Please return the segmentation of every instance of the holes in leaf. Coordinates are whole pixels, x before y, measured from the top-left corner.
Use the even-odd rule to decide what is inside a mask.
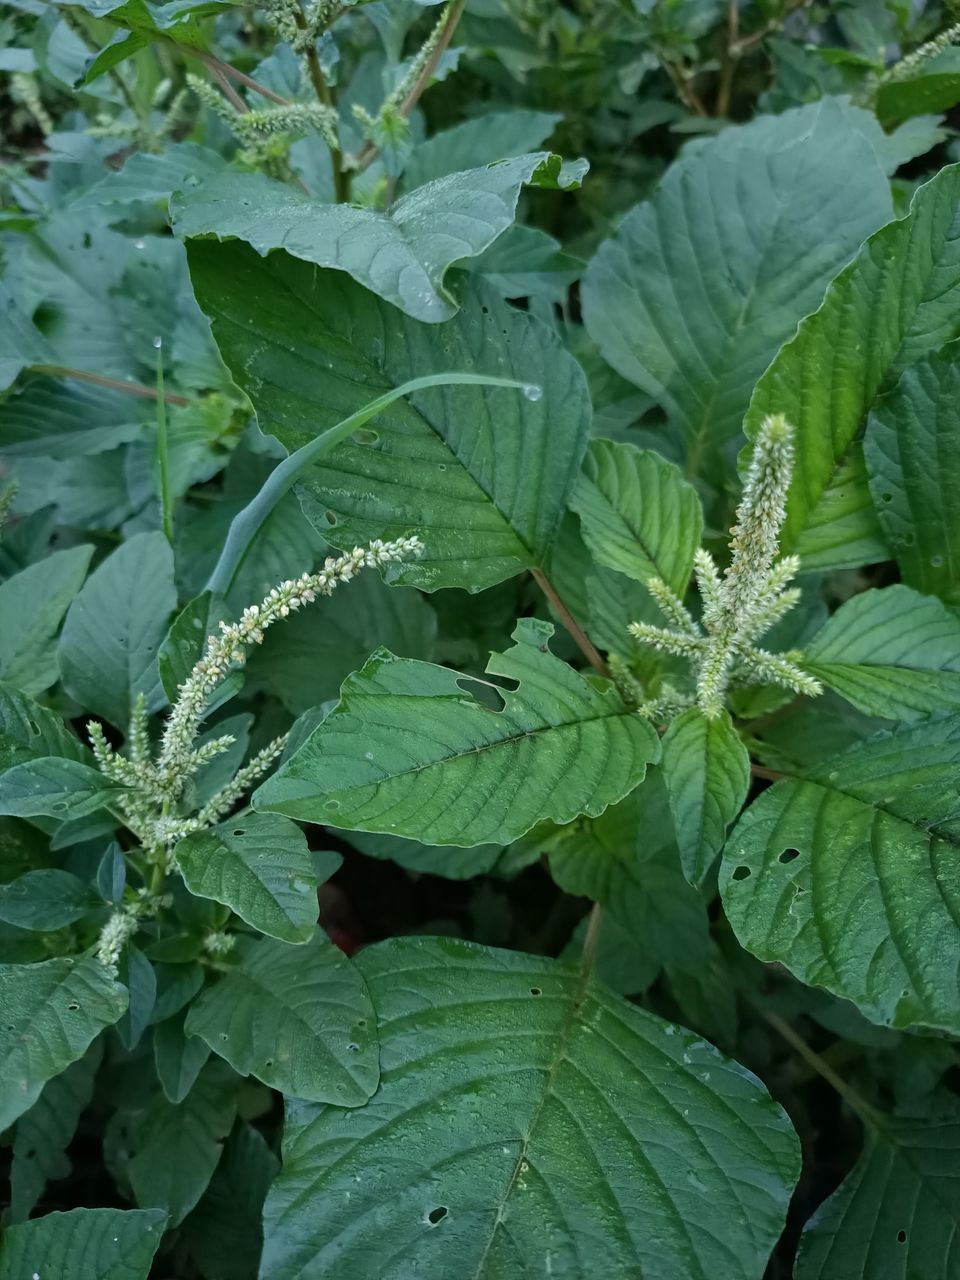
[[[335,513],[330,510],[325,510],[323,518],[328,526],[333,527],[338,524],[338,519]]]
[[[352,434],[352,441],[358,445],[367,446],[374,446],[379,442],[380,438],[379,433],[374,430],[366,428],[360,428]]]
[[[902,1229],[897,1232],[897,1242],[901,1244],[906,1243],[907,1239],[907,1234],[905,1230]]]
[[[28,726],[30,733],[34,736],[39,736],[40,732],[40,729],[37,723],[33,719],[28,719]]]
[[[364,1018],[358,1020],[356,1025],[360,1028],[366,1028],[367,1024],[367,1020]]]
[[[79,1011],[80,1006],[79,1001],[73,1000],[68,1003],[66,1007],[68,1011],[74,1012]]]
[[[886,492],[881,493],[881,499],[884,503],[888,503],[892,502],[893,498],[892,493]]]
[[[529,989],[531,995],[537,997],[542,995],[542,989],[538,987],[532,987]]]
[[[270,1058],[264,1061],[264,1069],[271,1069],[274,1065],[274,1059]]]
[[[427,1216],[427,1220],[432,1227],[438,1224],[448,1215],[448,1208],[445,1206],[438,1206],[428,1212]]]
[[[235,828],[232,833],[234,837],[242,837],[245,833],[245,829],[241,828]]]
[[[346,1047],[348,1052],[352,1052],[355,1053],[360,1051],[360,1045],[355,1042],[349,1042]]]
[[[499,713],[503,711],[506,705],[505,700],[496,687],[489,683],[461,676],[456,682],[459,688],[473,699],[476,703],[485,708]]]
[[[782,864],[787,864],[799,857],[799,851],[795,848],[786,848],[779,856],[778,861]]]
[[[740,865],[732,872],[732,879],[736,881],[741,881],[747,879],[752,873],[751,868],[745,865]]]

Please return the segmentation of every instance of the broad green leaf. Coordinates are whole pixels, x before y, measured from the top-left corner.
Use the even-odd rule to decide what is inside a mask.
[[[727,829],[742,807],[750,785],[750,757],[726,712],[710,721],[696,708],[691,708],[672,721],[663,740],[662,769],[676,830],[684,874],[693,885],[701,885],[709,873],[726,837]]]
[[[158,1210],[81,1209],[57,1212],[7,1228],[0,1240],[0,1280],[30,1280],[34,1276],[59,1280],[146,1280],[166,1223],[166,1215]]]
[[[16,299],[6,286],[0,281],[0,315],[4,336],[4,345],[0,357],[0,391],[4,391],[11,385],[22,370],[30,365],[55,363],[55,358],[47,340],[31,319],[18,304]]]
[[[941,1114],[883,1116],[865,1124],[864,1147],[855,1167],[804,1228],[795,1273],[797,1280],[890,1280],[894,1277],[921,1277],[925,1280],[950,1280],[957,1270],[957,1237],[960,1232],[960,1123],[955,1104],[946,1104]]]
[[[921,592],[937,595],[950,605],[960,605],[960,367],[949,346],[943,355],[934,354],[904,372],[895,390],[877,403],[869,418],[863,447],[872,498],[885,539],[898,561],[903,581]]]
[[[230,819],[209,830],[194,833],[178,843],[174,856],[190,892],[225,904],[258,931],[288,943],[306,943],[314,933],[318,915],[317,884],[306,839],[297,824],[274,814],[251,814]]]
[[[584,315],[589,333],[613,368],[652,396],[663,408],[688,449],[688,474],[695,474],[738,435],[754,384],[802,317],[820,304],[826,286],[866,237],[893,215],[888,185],[865,130],[879,132],[869,114],[829,98],[774,117],[764,117],[688,149],[668,170],[656,194],[626,216],[615,236],[603,244],[590,265],[583,287]]]
[[[93,16],[106,18],[122,27],[108,45],[87,61],[84,73],[75,86],[80,87],[88,85],[121,62],[158,40],[173,41],[192,47],[203,47],[205,43],[203,27],[195,20],[222,12],[236,0],[112,0],[80,0],[81,7]]]
[[[404,191],[410,191],[442,177],[525,153],[543,145],[563,118],[559,115],[540,111],[514,110],[493,113],[466,120],[450,128],[444,129],[417,144],[403,172],[401,183]]]
[[[96,769],[72,759],[61,757],[40,757],[14,766],[0,774],[0,813],[23,817],[47,816],[65,820],[80,818],[110,803],[122,790],[111,783]]]
[[[830,286],[821,308],[802,322],[796,336],[781,349],[755,389],[744,426],[751,440],[767,413],[783,413],[796,429],[796,462],[782,541],[783,550],[801,554],[806,569],[843,567],[888,557],[868,490],[860,439],[868,414],[880,393],[892,389],[903,371],[960,333],[960,238],[960,165],[946,167],[915,193],[908,216],[876,232]]]
[[[118,395],[115,391],[81,383],[57,382],[46,379],[30,380],[22,390],[0,403],[0,428],[3,432],[4,454],[10,457],[76,459],[113,449],[143,434],[142,409],[132,397]]]
[[[263,1242],[262,1219],[263,1202],[279,1167],[279,1162],[261,1134],[249,1124],[238,1120],[225,1146],[222,1158],[203,1198],[185,1224],[191,1255],[205,1274],[220,1280],[257,1280]]]
[[[803,666],[866,714],[910,721],[939,710],[960,709],[960,618],[935,597],[924,596],[901,584],[860,593],[843,604],[805,648]]]
[[[244,668],[249,688],[262,688],[279,698],[293,715],[298,715],[336,696],[344,679],[357,670],[380,644],[401,657],[432,658],[437,628],[435,612],[417,591],[386,586],[376,573],[365,573],[346,590],[319,600],[270,632]]]
[[[398,199],[387,214],[348,205],[323,204],[261,174],[245,174],[228,171],[208,178],[202,185],[175,193],[170,205],[175,233],[184,238],[203,236],[243,239],[262,256],[281,248],[298,260],[349,273],[356,281],[419,321],[439,322],[455,316],[458,302],[443,282],[448,267],[457,260],[477,256],[514,222],[519,195],[525,185],[568,189],[578,186],[587,165],[582,161],[572,173],[550,152],[537,152],[439,178]]]
[[[29,696],[36,696],[54,684],[59,676],[56,647],[56,634],[69,605],[81,588],[93,550],[92,546],[81,546],[55,553],[29,566],[0,585],[0,616],[4,620],[0,632],[0,679]]]
[[[427,547],[422,557],[396,568],[390,579],[431,590],[454,585],[479,590],[545,561],[577,476],[589,433],[589,398],[583,374],[552,331],[478,284],[465,285],[462,311],[442,329],[415,323],[341,274],[305,270],[296,260],[280,252],[264,260],[244,245],[195,242],[190,247],[191,271],[200,304],[209,315],[222,356],[256,408],[262,430],[277,436],[291,452],[368,403],[373,396],[418,374],[454,371],[512,377],[529,385],[529,398],[514,389],[474,386],[446,387],[420,392],[383,412],[363,439],[344,442],[321,460],[299,490],[306,510],[328,540],[341,548],[416,531]]]
[[[914,116],[943,112],[960,102],[960,48],[947,47],[931,58],[926,58],[910,73],[889,75],[878,87],[876,95],[876,110],[881,123],[886,127]]]
[[[781,1227],[800,1161],[796,1141],[785,1115],[750,1073],[703,1041],[626,1002],[562,963],[443,938],[405,938],[368,947],[358,958],[377,1007],[382,1063],[381,1087],[360,1112],[288,1102],[282,1168],[267,1197],[262,1275],[398,1280],[415,1272],[425,1280],[449,1280],[452,1258],[458,1274],[480,1279],[550,1274],[570,1280],[599,1276],[674,1276],[758,1280]]]
[[[709,948],[709,924],[703,899],[684,879],[660,770],[652,770],[641,786],[626,799],[592,821],[575,823],[560,829],[546,842],[551,876],[566,893],[590,898],[603,906],[604,914],[628,931],[659,971],[664,965],[680,971],[697,972],[706,965]]]
[[[123,949],[118,966],[118,979],[128,989],[128,1006],[116,1027],[117,1033],[124,1047],[129,1051],[135,1049],[152,1018],[156,1000],[157,983],[152,964],[137,946],[129,944]]]
[[[174,1106],[161,1092],[154,1093],[132,1120],[134,1153],[127,1167],[131,1187],[139,1207],[163,1209],[169,1216],[169,1226],[177,1226],[195,1206],[204,1192],[216,1167],[236,1115],[239,1080],[222,1062],[214,1060],[204,1068],[184,1101]]]
[[[154,1059],[158,1078],[166,1098],[173,1104],[179,1104],[188,1096],[197,1078],[210,1056],[210,1047],[198,1036],[187,1037],[184,1032],[186,1012],[182,1011],[156,1025],[153,1035]]]
[[[126,1006],[126,991],[96,959],[65,956],[30,965],[0,965],[0,1008],[4,1009],[0,1029],[0,1131],[5,1128],[35,1103],[45,1083],[83,1055],[98,1032],[118,1021]]]
[[[109,556],[91,575],[68,611],[60,640],[59,657],[64,687],[86,709],[97,712],[125,732],[136,696],[143,692],[150,710],[156,710],[164,701],[157,666],[157,652],[167,632],[169,617],[176,605],[172,552],[162,532],[137,533]]]
[[[515,224],[481,255],[462,264],[465,269],[480,275],[503,297],[509,299],[533,297],[561,304],[565,302],[569,286],[582,276],[586,268],[586,262],[563,251],[558,241],[539,229]]]
[[[660,577],[677,595],[685,594],[695,552],[701,543],[702,517],[697,491],[682,478],[681,470],[654,452],[605,440],[593,440],[584,459],[584,469],[569,504],[580,516],[583,538],[597,562],[644,583],[651,577]]]
[[[185,1023],[185,1034],[199,1036],[243,1075],[250,1074],[290,1096],[354,1107],[362,1105],[376,1088],[378,1076],[377,1040],[374,1010],[362,979],[347,957],[318,931],[306,946],[298,947],[270,939],[243,939],[236,948],[238,964],[196,1000]]]
[[[43,932],[57,930],[80,919],[103,904],[85,883],[76,876],[64,870],[51,868],[31,871],[0,887],[0,921],[20,927]]]
[[[486,673],[519,682],[516,691],[468,679],[449,669],[380,652],[343,685],[340,703],[297,752],[254,794],[255,807],[346,828],[378,831],[439,844],[510,843],[544,818],[563,824],[582,814],[597,816],[640,783],[648,763],[659,758],[659,742],[649,724],[627,709],[610,683],[597,686],[548,651],[552,626],[531,618],[517,623],[514,646],[504,654],[491,656]],[[482,696],[471,697],[471,684]]]
[[[0,683],[0,770],[6,770],[15,765],[50,756],[59,756],[83,763],[92,763],[92,754],[68,729],[60,718],[14,689]]]
[[[140,201],[156,201],[168,199],[174,190],[191,187],[222,171],[227,163],[217,152],[192,142],[179,142],[170,146],[162,153],[135,152],[126,159],[122,169],[110,172],[71,203],[71,209],[75,212],[105,205],[123,205]]]
[[[960,930],[960,878],[956,872],[960,830],[956,780],[960,754],[960,721],[953,717],[879,734],[807,767],[802,776],[780,780],[751,805],[726,842],[720,880],[725,912],[741,944],[764,961],[781,963],[800,979],[853,1002],[870,1021],[896,1028],[918,1027],[960,1032]]]
[[[95,1077],[103,1055],[102,1042],[96,1039],[84,1056],[47,1082],[35,1104],[17,1120],[13,1146],[10,1179],[10,1222],[17,1223],[27,1219],[39,1200],[48,1182],[68,1177],[72,1167],[66,1151],[75,1134],[80,1117],[91,1100]]]

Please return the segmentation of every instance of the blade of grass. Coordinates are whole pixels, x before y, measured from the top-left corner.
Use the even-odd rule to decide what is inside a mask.
[[[261,528],[282,497],[292,488],[314,462],[397,400],[416,391],[446,385],[483,385],[515,388],[529,394],[528,384],[508,379],[463,373],[445,373],[415,378],[375,399],[290,455],[275,468],[251,502],[234,517],[218,561],[206,585],[208,591],[223,594],[227,592]]]

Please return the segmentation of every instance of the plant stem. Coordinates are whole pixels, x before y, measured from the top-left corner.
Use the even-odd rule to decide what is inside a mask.
[[[608,679],[610,674],[607,665],[592,642],[571,614],[542,570],[534,569],[531,574],[538,586],[546,597],[566,629],[590,664],[600,674]]]
[[[739,17],[738,0],[728,0],[727,27],[727,37],[725,49],[722,56],[719,82],[715,107],[715,115],[726,118],[729,114],[733,83],[738,54],[735,47],[737,43],[739,28]]]
[[[176,47],[199,58],[212,70],[218,71],[221,77],[235,80],[276,105],[286,106],[290,105],[290,100],[276,93],[248,75],[218,58],[214,55],[202,50],[189,48],[185,46],[177,45]]]
[[[856,1093],[819,1054],[812,1050],[790,1024],[776,1013],[765,1009],[761,1009],[764,1018],[807,1064],[830,1085],[864,1123],[874,1125],[881,1119],[876,1110]]]
[[[682,69],[665,58],[660,58],[661,65],[673,83],[681,100],[693,114],[705,117],[709,114],[682,70]]]
[[[465,0],[451,0],[436,44],[412,87],[399,107],[400,116],[408,117],[421,96],[432,80],[443,54],[449,46],[465,6]],[[369,141],[364,144],[356,158],[356,171],[362,171],[375,159],[380,149],[373,143]]]
[[[335,109],[334,99],[321,67],[315,42],[312,38],[306,53],[308,72],[317,97],[320,103],[331,110]],[[330,150],[334,182],[335,198],[337,203],[347,203],[350,197],[350,177],[344,165],[344,158],[341,148],[331,146]],[[304,31],[307,27],[306,19],[298,2],[293,11],[294,20],[299,30]]]
[[[736,41],[732,47],[731,51],[735,56],[739,56],[745,51],[751,48],[777,29],[795,12],[808,6],[813,0],[790,0],[783,11],[778,17],[771,19],[759,29],[751,34]]]
[[[62,377],[86,382],[139,397],[155,400],[158,394],[156,389],[138,383],[130,382],[67,367],[38,364],[29,366],[29,372],[55,377]],[[193,403],[189,398],[169,392],[163,392],[164,403],[185,406]]]
[[[751,772],[754,777],[773,782],[781,780],[785,775],[781,772],[766,767],[755,763],[751,762]]]
[[[229,80],[217,66],[208,63],[208,68],[213,78],[219,85],[226,98],[238,113],[243,114],[248,113],[250,109],[233,87]]]
[[[170,483],[166,409],[164,398],[164,380],[162,342],[157,338],[157,430],[156,449],[162,529],[169,544],[173,546],[173,506]]]

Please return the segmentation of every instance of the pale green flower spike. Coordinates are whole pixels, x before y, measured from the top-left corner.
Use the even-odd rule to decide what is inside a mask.
[[[98,721],[88,722],[88,736],[100,773],[124,789],[113,803],[128,829],[135,835],[154,870],[154,883],[142,902],[125,906],[112,914],[101,933],[96,954],[106,966],[114,968],[126,942],[136,931],[139,920],[155,910],[164,874],[172,870],[174,847],[184,836],[211,826],[224,817],[284,750],[287,734],[273,740],[241,768],[196,814],[178,812],[188,786],[200,768],[227,750],[236,741],[229,733],[197,745],[200,727],[213,693],[233,668],[243,664],[249,648],[262,642],[266,629],[318,598],[331,595],[338,585],[349,582],[359,571],[421,554],[423,545],[416,537],[404,537],[391,542],[377,540],[335,558],[328,558],[320,571],[278,584],[259,605],[248,606],[237,623],[220,622],[220,634],[208,636],[206,651],[180,686],[154,757],[150,743],[146,702],[141,694],[134,704],[123,756],[108,743]],[[225,945],[214,941],[207,948],[222,954]]]
[[[637,640],[690,661],[696,680],[695,698],[685,698],[671,688],[656,702],[642,705],[644,715],[661,715],[695,701],[707,717],[714,718],[722,712],[730,684],[776,684],[812,697],[822,692],[822,686],[798,666],[799,653],[774,654],[757,647],[754,641],[789,611],[799,598],[799,590],[786,588],[799,568],[799,558],[792,556],[775,563],[793,465],[793,430],[782,415],[765,417],[759,431],[731,538],[732,560],[722,578],[710,554],[700,548],[694,557],[694,569],[703,604],[701,624],[694,620],[678,597],[659,579],[651,579],[646,585],[671,627],[663,628],[635,622],[628,629]]]

